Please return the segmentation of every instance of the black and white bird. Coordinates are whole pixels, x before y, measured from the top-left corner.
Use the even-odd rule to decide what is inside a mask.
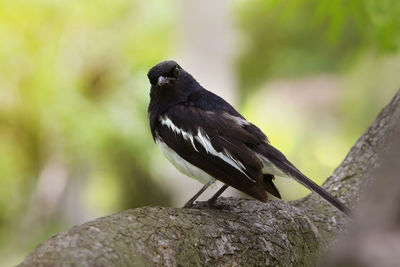
[[[265,203],[268,199],[267,192],[278,198],[282,197],[273,182],[275,176],[291,177],[309,189],[317,193],[334,206],[346,214],[350,214],[350,210],[341,202],[300,172],[281,152],[271,145],[265,134],[256,126],[249,122],[227,102],[220,97],[205,89],[187,72],[174,61],[163,61],[152,67],[148,73],[148,77],[151,83],[150,102],[148,110],[151,132],[154,140],[171,163],[180,171],[186,175],[197,179],[206,185],[187,202],[184,207],[190,207],[198,197],[202,193],[216,180],[222,181],[224,185],[209,201],[210,205],[227,188],[231,186]]]

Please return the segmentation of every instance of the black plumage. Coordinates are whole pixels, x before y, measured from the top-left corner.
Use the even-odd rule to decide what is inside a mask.
[[[275,176],[290,176],[311,190],[319,194],[333,205],[349,215],[350,210],[338,200],[305,176],[278,150],[271,145],[263,132],[256,126],[249,122],[228,103],[220,97],[205,89],[188,73],[184,70],[174,61],[164,61],[154,66],[147,74],[151,84],[150,101],[148,110],[151,131],[154,141],[160,146],[167,157],[179,170],[188,175],[209,183],[184,206],[190,206],[200,193],[204,191],[214,178],[222,181],[225,185],[211,200],[215,200],[222,191],[231,186],[261,201],[267,201],[268,197],[266,191],[280,199],[280,194],[273,182]]]

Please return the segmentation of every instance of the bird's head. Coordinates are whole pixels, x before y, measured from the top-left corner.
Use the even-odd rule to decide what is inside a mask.
[[[165,85],[170,84],[177,80],[179,77],[180,71],[183,69],[174,61],[164,61],[159,63],[151,68],[147,75],[152,85],[161,87]]]
[[[171,61],[164,61],[157,64],[150,69],[147,75],[150,81],[151,85],[151,90],[150,94],[152,98],[156,98],[164,100],[170,100],[185,96],[196,88],[197,83],[192,76],[183,69],[174,61],[170,60]]]

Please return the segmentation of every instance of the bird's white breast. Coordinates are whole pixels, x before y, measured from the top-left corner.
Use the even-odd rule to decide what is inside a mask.
[[[190,163],[185,160],[173,150],[166,144],[158,138],[157,137],[156,142],[156,143],[161,150],[164,154],[167,159],[182,173],[197,180],[202,183],[206,183],[211,180],[215,181],[215,178],[214,178],[199,168]]]

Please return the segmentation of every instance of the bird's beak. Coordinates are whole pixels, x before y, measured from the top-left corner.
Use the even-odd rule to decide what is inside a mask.
[[[161,86],[165,84],[169,83],[169,79],[162,76],[159,76],[157,84],[159,86]]]

